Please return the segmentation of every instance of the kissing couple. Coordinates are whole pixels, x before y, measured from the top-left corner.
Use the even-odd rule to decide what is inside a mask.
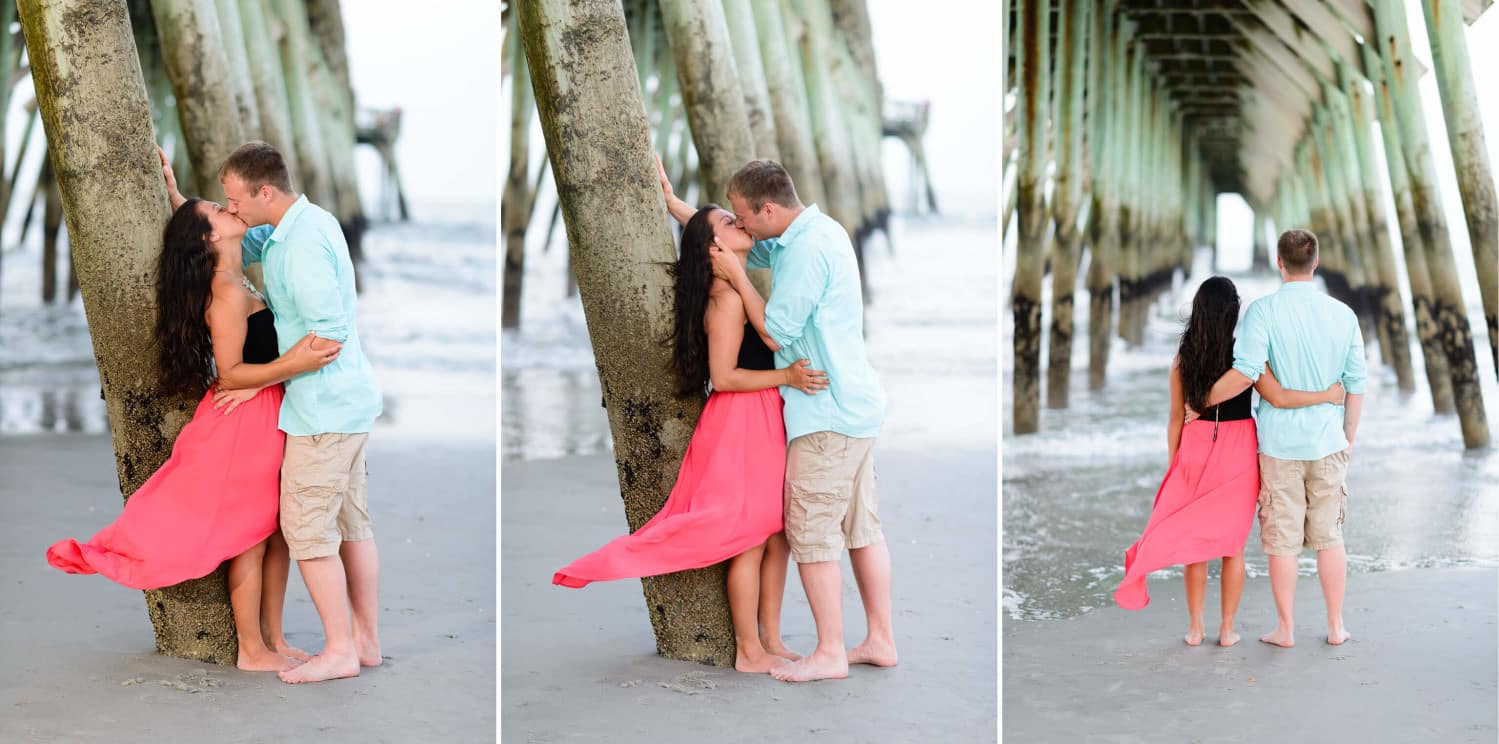
[[[377,620],[378,559],[367,506],[365,444],[383,401],[358,336],[353,266],[338,219],[293,190],[284,157],[267,143],[250,142],[232,151],[219,170],[225,205],[181,195],[165,152],[158,151],[173,212],[165,229],[156,275],[156,346],[162,392],[201,396],[193,417],[176,439],[170,457],[128,500],[120,516],[85,543],[65,539],[47,549],[48,563],[71,574],[99,574],[134,589],[157,589],[207,575],[228,559],[228,584],[241,670],[277,672],[282,682],[302,683],[357,676],[361,668],[381,665]],[[324,628],[325,646],[315,657],[287,644],[283,634],[282,613],[291,560],[296,560]],[[264,270],[263,294],[246,279],[243,269],[259,262]]]
[[[896,665],[897,657],[891,623],[891,566],[877,507],[873,450],[886,410],[885,394],[865,351],[860,276],[848,232],[814,205],[802,205],[788,172],[777,161],[755,160],[738,169],[727,186],[728,210],[711,203],[697,209],[677,198],[657,157],[658,174],[670,215],[682,224],[680,255],[675,267],[675,320],[672,373],[681,396],[708,396],[669,498],[661,510],[635,533],[618,538],[556,572],[552,583],[577,589],[595,581],[652,576],[728,562],[727,592],[736,644],[735,669],[795,682],[847,677],[849,664]],[[816,625],[817,647],[805,657],[788,650],[781,638],[781,611],[788,556],[796,562]],[[867,638],[851,650],[844,646],[840,557],[847,548],[867,618]],[[748,280],[747,268],[770,268],[774,290],[767,301]]]

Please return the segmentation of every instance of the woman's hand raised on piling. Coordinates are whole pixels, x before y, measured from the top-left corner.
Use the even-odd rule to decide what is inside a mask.
[[[173,211],[180,207],[186,200],[179,190],[175,175],[168,157],[164,150],[158,145],[157,149],[170,204]]]
[[[660,155],[653,153],[656,165],[658,179],[661,187],[668,212],[679,224],[684,225],[691,219],[696,210],[675,196],[672,186],[664,168]]]
[[[664,194],[669,200],[674,194],[673,187],[665,170],[661,156],[653,152],[653,155],[657,169],[658,178]]]

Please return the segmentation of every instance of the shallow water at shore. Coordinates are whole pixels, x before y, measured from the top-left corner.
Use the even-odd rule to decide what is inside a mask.
[[[1201,253],[1192,280],[1156,305],[1143,347],[1128,350],[1117,338],[1111,350],[1107,388],[1088,391],[1086,341],[1074,348],[1070,409],[1042,411],[1039,433],[1017,437],[1010,432],[1012,407],[1006,400],[1003,452],[1003,603],[1009,619],[1039,620],[1072,617],[1112,604],[1112,591],[1123,577],[1123,553],[1144,527],[1166,466],[1165,413],[1168,404],[1167,371],[1193,290],[1210,273]],[[1418,360],[1416,393],[1400,394],[1392,371],[1379,364],[1377,347],[1369,346],[1369,390],[1348,479],[1350,497],[1345,532],[1349,566],[1354,573],[1423,567],[1499,566],[1499,450],[1464,451],[1456,416],[1435,416]],[[1499,434],[1499,386],[1488,361],[1487,334],[1474,333],[1491,429]],[[1276,289],[1279,277],[1235,277],[1244,305]],[[1268,575],[1255,528],[1246,545],[1247,570],[1252,577]],[[1299,562],[1304,575],[1314,574],[1315,554],[1306,551]],[[1080,313],[1075,338],[1086,339],[1086,313]],[[1179,566],[1152,575],[1180,577]],[[1010,320],[1004,313],[1005,343],[1009,344]],[[1012,379],[1007,345],[1005,381]],[[1078,295],[1077,307],[1086,307],[1086,295]]]

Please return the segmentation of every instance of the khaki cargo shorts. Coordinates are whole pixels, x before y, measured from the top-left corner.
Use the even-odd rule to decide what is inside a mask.
[[[1342,526],[1346,511],[1347,493],[1345,484],[1349,455],[1345,449],[1316,460],[1283,460],[1259,454],[1261,486],[1258,499],[1262,549],[1268,555],[1298,555],[1303,548],[1319,551],[1343,546]]]
[[[838,560],[844,548],[857,549],[882,542],[884,538],[878,517],[873,456],[874,438],[852,438],[829,430],[796,437],[788,446],[784,495],[785,533],[793,560],[799,563],[812,563]]]
[[[342,542],[372,539],[373,533],[367,509],[367,469],[364,451],[368,433],[326,433],[309,436],[287,436],[281,473],[280,508],[280,524],[293,560],[305,560],[338,554]]]

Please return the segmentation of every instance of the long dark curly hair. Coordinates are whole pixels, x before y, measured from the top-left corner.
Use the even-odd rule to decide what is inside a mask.
[[[1196,411],[1204,411],[1210,390],[1217,380],[1232,366],[1233,358],[1234,332],[1239,313],[1240,299],[1234,283],[1226,277],[1214,276],[1203,282],[1194,297],[1190,319],[1181,337],[1178,353],[1178,367],[1186,403]]]
[[[204,315],[211,299],[212,276],[218,258],[208,239],[213,230],[207,217],[198,212],[199,199],[189,199],[175,211],[165,228],[156,279],[156,298],[157,314],[155,334],[158,350],[159,383],[164,392],[171,394],[202,394],[216,377],[209,331]]]
[[[709,204],[700,208],[685,225],[682,232],[680,254],[674,270],[675,319],[672,364],[677,380],[678,394],[682,396],[704,395],[709,375],[707,340],[704,316],[713,279],[711,258],[709,248],[714,238],[712,214],[722,208],[715,204]]]

